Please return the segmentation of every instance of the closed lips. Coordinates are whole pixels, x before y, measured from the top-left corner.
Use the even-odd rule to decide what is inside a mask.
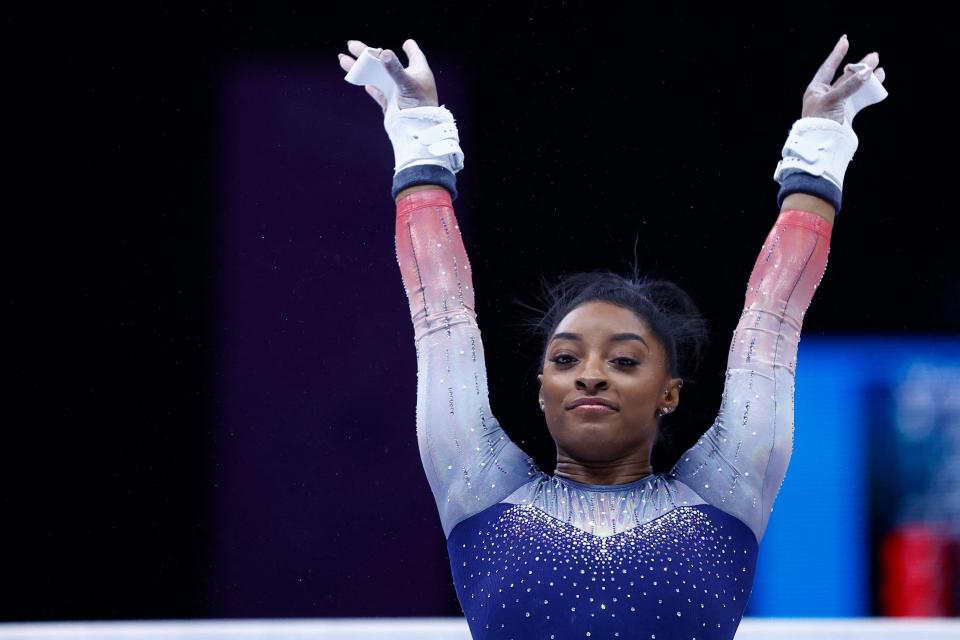
[[[617,411],[617,406],[610,401],[603,398],[595,397],[580,397],[573,402],[566,408],[572,409],[578,406],[585,405],[599,405],[606,406]]]

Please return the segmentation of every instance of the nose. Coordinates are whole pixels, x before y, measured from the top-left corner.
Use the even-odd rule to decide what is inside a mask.
[[[594,359],[589,359],[576,380],[577,389],[585,389],[591,391],[608,388],[608,381],[602,370],[596,366]]]

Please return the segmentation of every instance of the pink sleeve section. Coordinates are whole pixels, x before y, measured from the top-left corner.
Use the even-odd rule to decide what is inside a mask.
[[[459,313],[461,323],[469,320],[468,316],[474,316],[474,297],[470,267],[454,213],[449,193],[443,189],[416,191],[397,202],[396,254],[409,304],[417,342],[430,332],[440,329],[451,335],[449,323],[457,319],[453,314]]]
[[[832,225],[815,213],[798,210],[783,210],[768,234],[754,265],[746,292],[744,308],[730,344],[724,390],[717,420],[698,442],[680,458],[671,475],[689,486],[708,502],[739,518],[751,527],[759,541],[762,537],[775,499],[785,475],[793,445],[795,370],[802,320],[826,269]]]

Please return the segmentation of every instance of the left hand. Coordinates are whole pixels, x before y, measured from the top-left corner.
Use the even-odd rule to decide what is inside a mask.
[[[858,64],[847,64],[844,68],[844,74],[833,83],[833,79],[840,64],[848,50],[849,44],[845,36],[838,41],[833,50],[820,67],[804,93],[801,117],[818,117],[831,119],[841,124],[844,124],[844,101],[864,85],[872,72],[882,84],[885,77],[884,69],[878,67],[879,57],[877,52],[868,53]]]

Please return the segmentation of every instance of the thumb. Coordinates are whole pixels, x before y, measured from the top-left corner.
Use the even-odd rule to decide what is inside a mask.
[[[391,50],[387,49],[382,52],[379,59],[384,62],[385,67],[388,73],[400,87],[405,85],[408,80],[406,73],[402,65],[395,55]]]

